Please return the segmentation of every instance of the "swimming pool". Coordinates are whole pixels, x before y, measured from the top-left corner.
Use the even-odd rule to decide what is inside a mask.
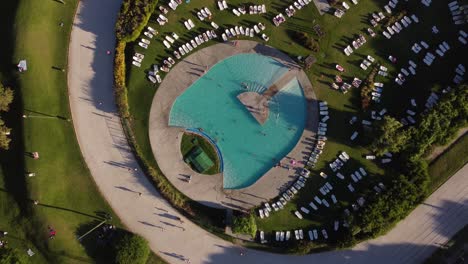
[[[297,79],[293,79],[269,101],[270,111],[268,119],[263,125],[259,124],[247,109],[238,100],[237,95],[246,91],[263,92],[286,72],[288,68],[279,62],[269,57],[257,54],[240,54],[225,59],[213,66],[206,74],[195,82],[182,94],[177,97],[170,112],[169,125],[193,129],[200,129],[215,141],[223,159],[223,184],[225,189],[238,189],[247,187],[255,182],[281,159],[293,149],[302,134],[305,125],[306,113],[306,101],[302,90]],[[242,83],[248,85],[247,89],[243,87]]]

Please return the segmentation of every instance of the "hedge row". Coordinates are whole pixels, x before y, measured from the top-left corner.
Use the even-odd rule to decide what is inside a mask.
[[[124,0],[121,7],[116,25],[116,33],[117,39],[127,42],[133,41],[137,39],[148,22],[155,9],[158,2],[157,0]]]
[[[129,113],[128,100],[127,96],[126,81],[126,75],[125,54],[126,42],[122,41],[118,41],[115,49],[114,66],[114,90],[116,99],[116,103],[118,107],[120,113],[122,118],[128,118],[130,114]]]

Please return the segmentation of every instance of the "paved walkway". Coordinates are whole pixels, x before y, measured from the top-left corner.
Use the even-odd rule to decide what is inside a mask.
[[[242,53],[256,53],[272,57],[281,63],[292,68],[297,68],[297,64],[285,54],[271,47],[252,41],[237,41],[235,47],[231,42],[213,45],[196,52],[180,61],[165,78],[155,94],[150,111],[149,126],[149,136],[153,152],[160,169],[176,188],[192,199],[213,207],[223,208],[227,207],[240,210],[246,210],[276,197],[287,188],[297,179],[298,175],[294,170],[281,167],[274,167],[269,170],[256,182],[248,187],[236,190],[227,190],[223,188],[223,178],[222,173],[209,176],[196,173],[184,162],[180,149],[181,138],[186,128],[169,126],[169,120],[170,112],[176,98],[186,90],[190,85],[201,77],[201,73],[227,57]],[[293,70],[286,73],[294,74],[302,88],[307,102],[307,121],[303,132],[297,144],[286,156],[301,162],[305,162],[306,154],[311,152],[310,139],[314,137],[318,126],[318,104],[310,83],[305,73],[301,70]],[[190,183],[186,180],[188,175],[192,176]],[[288,163],[289,159],[283,158],[282,163]],[[297,166],[298,170],[304,166]]]
[[[269,263],[380,263],[418,263],[436,249],[437,244],[443,244],[459,229],[468,222],[468,165],[462,169],[386,236],[359,245],[352,250],[324,253],[305,256],[290,256],[278,255],[247,249],[244,256],[240,256],[239,247],[213,236],[175,212],[158,193],[140,172],[123,134],[120,121],[116,115],[112,86],[112,58],[104,53],[114,46],[114,23],[121,1],[111,0],[80,1],[70,43],[69,80],[70,103],[73,116],[75,129],[81,150],[93,177],[102,193],[118,215],[129,229],[144,236],[149,242],[152,250],[171,263],[184,263],[182,258],[189,258],[191,263]],[[174,216],[181,218],[186,222],[182,224],[174,220]],[[138,192],[144,193],[140,198]]]

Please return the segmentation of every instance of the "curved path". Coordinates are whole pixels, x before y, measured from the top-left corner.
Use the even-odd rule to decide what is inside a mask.
[[[171,263],[183,263],[183,258],[189,258],[191,263],[363,263],[418,263],[427,256],[436,248],[436,244],[444,243],[468,221],[468,165],[462,169],[389,233],[385,236],[359,245],[351,250],[324,253],[305,256],[285,256],[251,250],[246,250],[245,256],[240,256],[238,247],[211,235],[174,211],[152,186],[141,173],[125,139],[115,106],[112,85],[112,58],[105,53],[114,47],[114,24],[121,1],[111,0],[80,1],[72,33],[69,57],[69,94],[75,129],[82,153],[100,190],[115,211],[129,229],[145,237],[154,251]],[[173,216],[182,217],[184,224],[172,219]]]

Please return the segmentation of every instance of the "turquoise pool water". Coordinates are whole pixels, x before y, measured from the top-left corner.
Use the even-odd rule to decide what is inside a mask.
[[[202,77],[195,82],[182,94],[175,101],[170,112],[169,125],[193,129],[201,128],[203,132],[216,142],[217,146],[221,153],[223,162],[224,188],[229,189],[238,189],[247,187],[256,181],[294,148],[302,133],[305,125],[306,111],[306,101],[298,81],[294,79],[276,94],[270,102],[270,114],[268,119],[263,125],[259,124],[251,114],[240,102],[236,96],[247,91],[263,92],[289,69],[272,58],[256,54],[240,54],[228,58],[216,64]],[[246,83],[249,88],[245,89],[240,83]]]

